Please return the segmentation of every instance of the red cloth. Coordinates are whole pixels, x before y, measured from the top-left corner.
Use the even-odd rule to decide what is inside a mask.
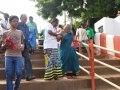
[[[78,48],[79,47],[79,43],[77,42],[73,42],[75,48]],[[75,35],[72,37],[75,38]]]
[[[13,42],[10,36],[9,36],[5,38],[5,42],[9,48],[14,49],[16,48],[16,46]]]

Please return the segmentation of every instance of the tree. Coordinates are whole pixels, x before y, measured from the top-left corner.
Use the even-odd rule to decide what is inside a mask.
[[[59,14],[62,14],[62,11],[67,11],[69,14],[69,16],[76,17],[76,16],[80,16],[81,11],[83,3],[83,0],[37,0],[37,4],[36,7],[38,7],[38,15],[42,15],[44,19],[45,18],[51,18],[55,17]]]
[[[92,17],[99,18],[106,16],[115,17],[116,15],[117,10],[115,2],[115,0],[87,0],[87,6],[86,4],[87,11],[86,9],[85,14],[87,17],[91,17],[92,19]]]
[[[60,8],[62,2],[60,1],[62,0],[37,0],[38,3],[37,3],[36,7],[38,7],[38,15],[42,15],[43,18],[48,19],[46,18],[51,18],[55,17],[59,14],[61,14],[62,10]]]
[[[117,13],[117,12],[120,8],[120,0],[36,0],[37,2],[36,7],[38,7],[38,15],[40,15],[44,18],[46,19],[49,18],[53,18],[57,16],[57,15],[61,15],[63,11],[67,11],[70,17],[80,17],[84,19],[91,18],[101,18],[105,16],[115,17]]]

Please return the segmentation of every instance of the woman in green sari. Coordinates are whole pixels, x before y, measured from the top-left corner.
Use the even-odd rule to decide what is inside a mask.
[[[64,30],[61,34],[62,37],[60,47],[60,58],[62,65],[62,67],[63,75],[68,78],[71,77],[73,78],[76,77],[76,76],[79,71],[79,64],[78,57],[76,53],[76,51],[73,45],[72,46],[73,38],[73,34],[71,30],[71,25],[68,24],[68,26],[67,24]]]

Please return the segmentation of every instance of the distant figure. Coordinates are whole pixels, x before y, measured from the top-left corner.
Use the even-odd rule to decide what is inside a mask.
[[[72,28],[73,36],[77,35],[76,34],[76,31],[73,24],[72,23]]]
[[[58,25],[57,32],[58,34],[62,32],[63,32],[63,26],[62,25]]]
[[[72,28],[73,38],[77,37],[76,36],[76,31],[74,27],[74,25],[72,25]],[[73,42],[73,44],[77,51],[78,51],[79,46],[78,42]]]
[[[36,78],[35,77],[33,74],[32,69],[32,64],[30,58],[29,49],[30,45],[29,40],[29,29],[26,24],[27,18],[28,17],[24,14],[22,14],[20,18],[21,22],[18,23],[18,27],[17,28],[22,31],[25,37],[24,44],[25,46],[22,54],[24,58],[25,69],[24,67],[25,70],[26,80],[29,81]]]
[[[23,61],[24,61],[22,56],[22,52],[24,49],[24,44],[23,42],[25,37],[24,36],[22,32],[22,31],[15,29],[17,28],[18,20],[19,20],[17,16],[10,16],[9,20],[11,27],[10,29],[3,33],[3,41],[2,48],[5,49],[5,67],[6,75],[7,89],[5,90],[18,90],[20,85],[20,80],[21,82],[22,75]],[[14,86],[13,84],[13,80],[14,74],[16,75],[15,84]]]
[[[76,33],[76,38],[79,42],[79,51],[82,55],[82,47],[83,47],[82,43],[84,43],[88,44],[89,42],[86,30],[85,30],[83,25],[81,24],[77,30]],[[89,50],[87,46],[85,46],[85,47],[87,51],[88,57],[89,55]],[[82,59],[82,58],[81,57],[81,59]]]
[[[87,29],[87,34],[89,38],[89,39],[93,39],[94,41],[94,36],[95,34],[93,29],[89,27]]]
[[[9,14],[5,13],[4,13],[4,19],[2,20],[1,21],[2,33],[3,33],[10,29],[9,16]]]
[[[34,54],[34,52],[36,48],[36,40],[38,37],[38,32],[36,23],[33,21],[33,17],[31,15],[29,18],[29,23],[28,21],[27,25],[29,29],[30,34],[29,39],[29,40],[31,47],[31,52],[29,53]]]
[[[45,29],[42,29],[40,33],[40,35],[44,41],[45,37]]]
[[[90,20],[87,20],[86,26],[85,27],[87,31],[87,34],[90,41],[90,39],[94,40],[95,30],[94,29],[90,27]]]
[[[118,11],[117,16],[120,16],[120,11]]]
[[[43,44],[45,37],[45,29],[42,29],[40,33],[40,37],[38,41],[39,41],[39,45],[45,46]]]

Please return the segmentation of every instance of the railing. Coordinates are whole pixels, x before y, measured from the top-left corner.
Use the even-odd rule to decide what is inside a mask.
[[[95,76],[99,78],[105,82],[120,90],[120,86],[119,86],[108,80],[99,75],[94,72],[94,62],[96,62],[107,67],[109,67],[109,68],[114,70],[120,72],[120,69],[117,68],[111,65],[105,63],[101,61],[99,61],[99,60],[94,58],[94,51],[93,47],[94,47],[106,50],[116,53],[120,54],[120,52],[115,50],[110,49],[103,47],[93,44],[93,43],[92,39],[89,44],[90,45],[83,43],[82,44],[84,45],[88,47],[89,47],[90,53],[90,55],[91,56],[87,57],[84,55],[77,52],[76,53],[80,56],[81,56],[87,60],[90,61],[91,68],[90,72],[84,68],[85,67],[79,66],[79,67],[88,74],[90,74],[91,78],[91,86],[92,90],[96,90],[95,85]]]
[[[92,90],[95,90],[95,78],[94,80],[95,76],[99,78],[107,83],[120,90],[120,86],[117,85],[106,79],[99,75],[94,72],[94,62],[96,62],[100,64],[110,68],[116,71],[120,72],[120,69],[117,68],[111,65],[105,63],[94,58],[94,48],[92,47],[95,47],[106,50],[116,53],[120,54],[120,52],[115,50],[107,49],[107,48],[96,45],[94,45],[92,40],[91,39],[89,45],[84,43],[81,43],[84,45],[88,47],[89,47],[90,53],[90,54],[89,58],[77,52],[78,55],[81,56],[87,60],[90,61],[91,68],[90,72],[81,66],[80,67],[82,70],[86,72],[86,73],[91,75],[91,86]]]

